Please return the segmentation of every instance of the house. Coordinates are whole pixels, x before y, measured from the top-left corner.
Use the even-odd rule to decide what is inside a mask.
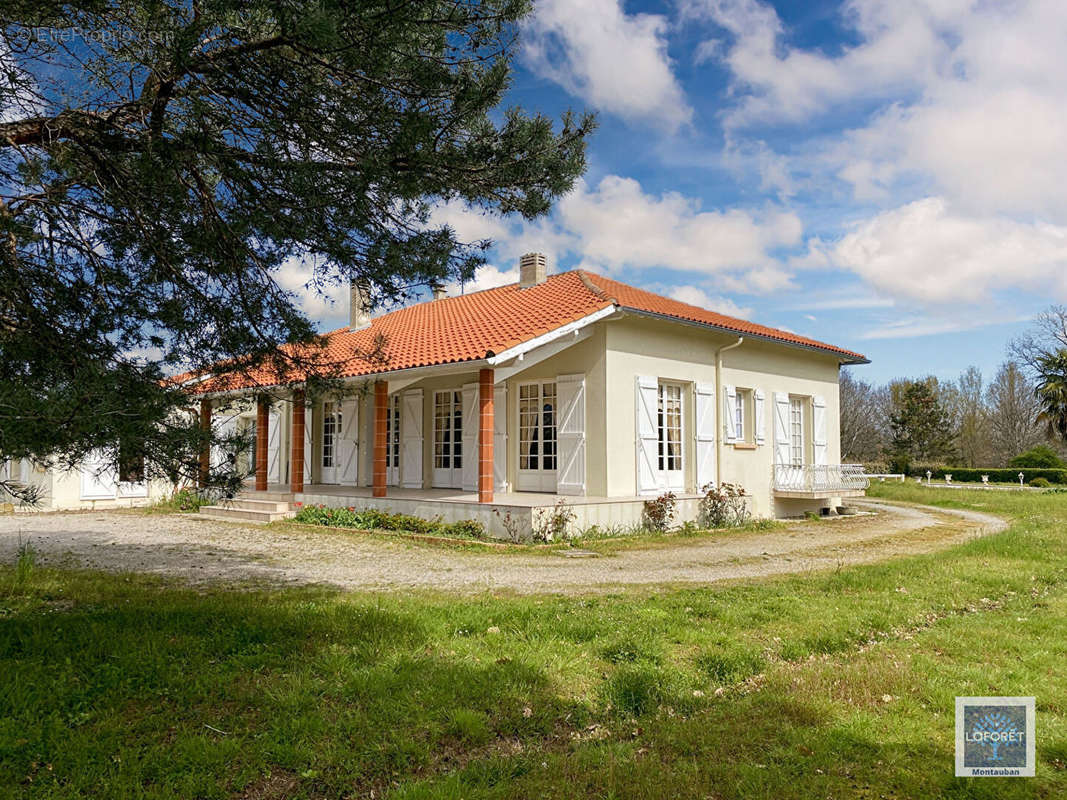
[[[677,521],[694,518],[701,486],[726,482],[743,485],[756,516],[783,517],[840,505],[841,498],[861,494],[866,482],[860,470],[840,465],[838,375],[840,365],[866,363],[864,356],[839,347],[709,311],[579,269],[547,276],[545,256],[531,253],[521,257],[519,283],[459,296],[442,296],[369,319],[358,286],[353,286],[350,325],[327,335],[323,358],[339,366],[340,388],[324,396],[309,397],[302,382],[283,384],[266,369],[249,376],[202,376],[188,386],[199,400],[202,424],[255,430],[255,488],[216,514],[270,519],[291,503],[373,507],[446,520],[476,519],[498,535],[535,526],[563,497],[579,527],[625,525],[640,521],[644,499],[672,491],[679,499]]]

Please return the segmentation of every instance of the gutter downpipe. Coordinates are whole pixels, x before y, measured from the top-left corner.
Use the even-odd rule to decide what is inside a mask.
[[[716,417],[717,430],[715,439],[716,445],[716,486],[721,486],[722,445],[724,438],[724,404],[721,379],[722,363],[722,353],[740,346],[744,341],[744,337],[740,336],[734,343],[717,348],[715,355],[715,374],[716,398],[715,405],[717,410]]]

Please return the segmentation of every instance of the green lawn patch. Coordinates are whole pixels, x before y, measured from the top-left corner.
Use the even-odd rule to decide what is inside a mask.
[[[347,593],[319,589],[250,590],[187,588],[154,577],[48,570],[28,561],[0,572],[0,796],[39,798],[391,797],[396,798],[1058,797],[1067,794],[1067,667],[1067,495],[970,493],[882,483],[873,489],[881,497],[1003,513],[1014,520],[1009,530],[943,552],[837,571],[695,588],[653,587],[606,596],[516,597],[488,593],[474,598],[413,592]],[[959,780],[952,777],[953,697],[958,694],[1035,694],[1038,708],[1038,777],[1031,780]]]

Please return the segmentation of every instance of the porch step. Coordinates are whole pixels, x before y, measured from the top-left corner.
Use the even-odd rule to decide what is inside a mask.
[[[243,493],[230,500],[223,501],[215,505],[201,507],[200,514],[210,518],[233,520],[242,520],[251,522],[268,523],[293,517],[296,512],[290,508],[291,495],[283,492],[257,492],[253,494]]]

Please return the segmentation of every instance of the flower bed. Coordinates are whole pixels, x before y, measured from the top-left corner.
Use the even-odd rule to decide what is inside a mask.
[[[483,541],[487,538],[487,532],[481,523],[471,520],[463,520],[447,524],[438,518],[428,520],[407,514],[395,514],[375,509],[337,508],[320,505],[303,505],[296,514],[294,521],[307,524],[365,530],[380,530]]]

